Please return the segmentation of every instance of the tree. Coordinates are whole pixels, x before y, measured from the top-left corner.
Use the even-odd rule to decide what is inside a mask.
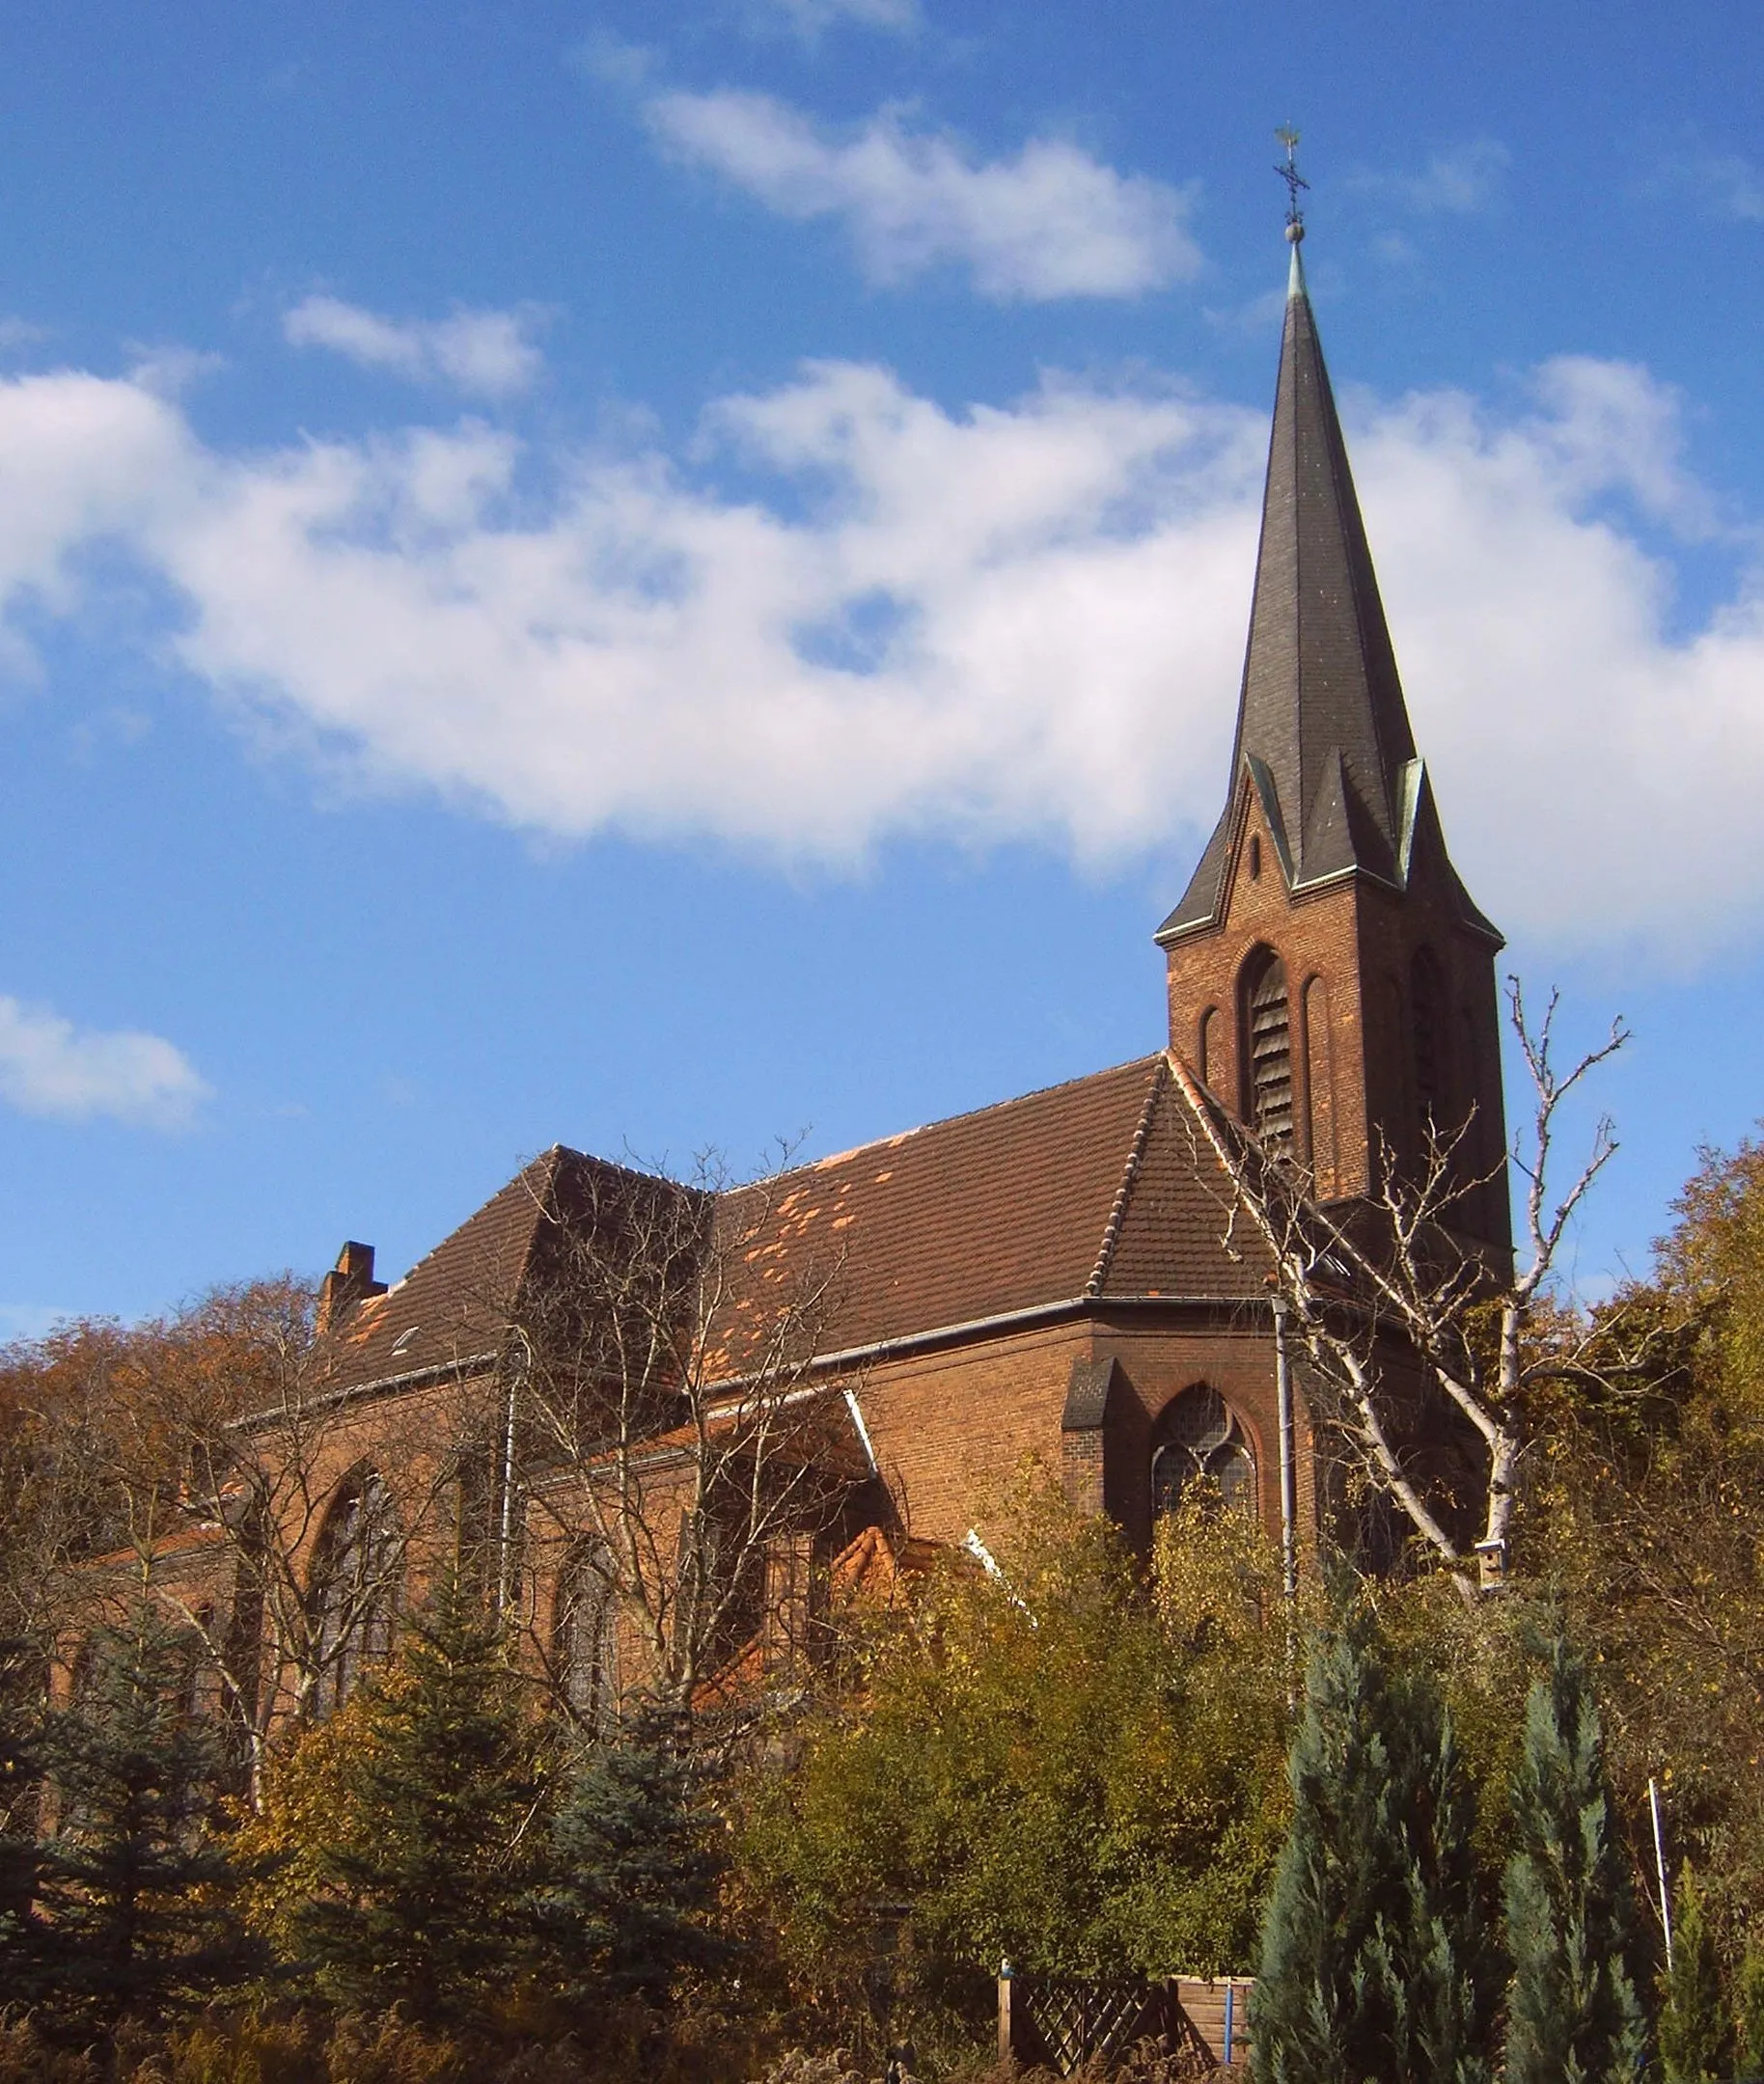
[[[1512,1962],[1505,2075],[1508,2084],[1613,2084],[1644,2076],[1648,2059],[1647,2032],[1633,1969],[1636,1946],[1631,1891],[1606,1782],[1599,1714],[1582,1663],[1560,1633],[1551,1645],[1548,1674],[1535,1682],[1528,1704],[1524,1751],[1512,1796],[1516,1846],[1505,1876],[1506,1939]]]
[[[1279,1563],[1249,1518],[1192,1494],[1160,1531],[1149,1585],[1113,1525],[1079,1514],[1034,1470],[986,1525],[984,1564],[970,1552],[947,1555],[887,1604],[857,1604],[841,1620],[841,1648],[811,1711],[790,1725],[796,1770],[755,1773],[746,1790],[740,1858],[748,1885],[772,1908],[797,1970],[821,1991],[849,1990],[871,1961],[876,1906],[909,1906],[913,1951],[926,1980],[943,1990],[994,1973],[1001,1955],[1038,1974],[1116,1977],[1124,1966],[1152,1976],[1246,1968],[1282,1825],[1286,1713],[1283,1630],[1265,1621],[1279,1597]]]
[[[228,1718],[243,1747],[251,1800],[260,1800],[264,1764],[277,1728],[305,1715],[361,1661],[364,1643],[390,1642],[391,1618],[412,1566],[455,1522],[462,1464],[484,1430],[480,1395],[465,1380],[414,1400],[383,1402],[365,1443],[354,1410],[334,1393],[338,1348],[317,1330],[311,1287],[286,1277],[214,1291],[169,1323],[145,1326],[136,1332],[125,1397],[133,1432],[164,1443],[179,1475],[134,1541],[161,1608],[187,1630],[221,1685]],[[196,1538],[208,1567],[193,1569],[172,1537]],[[397,1473],[396,1495],[377,1482],[381,1469]],[[372,1516],[345,1530],[339,1513]],[[374,1468],[356,1466],[366,1443]]]
[[[1750,1946],[1742,1959],[1736,1982],[1735,2012],[1736,2074],[1750,2079],[1764,2077],[1764,1952]]]
[[[1307,1677],[1305,1713],[1291,1753],[1292,1822],[1264,1923],[1260,1970],[1252,2000],[1253,2051],[1257,2084],[1358,2084],[1370,2077],[1461,2084],[1488,2075],[1489,1965],[1472,1860],[1473,1800],[1439,1695],[1425,1675],[1390,1668],[1367,1604],[1353,1599],[1317,1643]]]
[[[14,2005],[32,2006],[47,1992],[52,1975],[52,1933],[41,1915],[45,1877],[41,1832],[45,1786],[42,1669],[31,1644],[0,1642],[0,2013]]]
[[[173,1318],[135,1325],[77,1324],[0,1356],[0,1497],[11,1538],[0,1549],[0,1632],[38,1643],[43,1654],[101,1619],[117,1620],[143,1590],[162,1620],[181,1631],[214,1678],[218,1704],[255,1802],[273,1731],[304,1714],[397,1597],[414,1552],[427,1545],[454,1495],[476,1424],[466,1385],[376,1412],[372,1451],[400,1479],[397,1502],[372,1544],[324,1541],[343,1473],[360,1452],[356,1412],[335,1394],[336,1346],[317,1334],[311,1286],[286,1276],[214,1291]]]
[[[1452,1215],[1468,1193],[1505,1187],[1505,1163],[1481,1177],[1469,1171],[1474,1117],[1448,1129],[1428,1122],[1418,1165],[1377,1153],[1377,1185],[1365,1200],[1344,1207],[1324,1205],[1305,1165],[1225,1115],[1177,1056],[1171,1059],[1201,1144],[1215,1156],[1228,1183],[1227,1234],[1242,1214],[1273,1256],[1275,1288],[1305,1368],[1312,1409],[1344,1439],[1364,1480],[1398,1508],[1429,1552],[1452,1571],[1466,1594],[1504,1581],[1526,1437],[1527,1401],[1541,1381],[1587,1373],[1595,1347],[1610,1365],[1617,1343],[1611,1322],[1598,1327],[1542,1308],[1558,1251],[1574,1214],[1617,1147],[1609,1119],[1598,1122],[1587,1158],[1565,1193],[1552,1193],[1551,1172],[1563,1107],[1590,1074],[1628,1040],[1621,1024],[1564,1074],[1554,1057],[1555,995],[1535,1029],[1529,1024],[1517,979],[1509,979],[1510,1021],[1533,1088],[1530,1135],[1511,1160],[1523,1179],[1524,1261],[1516,1270],[1455,1233]],[[1480,1528],[1465,1527],[1438,1475],[1417,1462],[1418,1415],[1437,1396],[1479,1456]]]
[[[508,1310],[509,1441],[540,1540],[565,1575],[584,1564],[608,1608],[607,1637],[636,1653],[623,1690],[672,1715],[691,1709],[703,1687],[748,1645],[762,1641],[769,1657],[802,1650],[810,1593],[809,1549],[869,1468],[851,1382],[820,1364],[841,1287],[839,1259],[783,1260],[777,1179],[733,1190],[708,1162],[685,1182],[590,1161],[561,1183],[535,1271]],[[579,1676],[559,1667],[556,1645],[537,1632],[531,1654],[549,1668],[561,1706],[588,1721]]]
[[[715,1844],[722,1823],[702,1799],[700,1769],[676,1718],[651,1713],[635,1717],[613,1741],[582,1746],[552,1827],[548,1880],[538,1893],[538,1916],[565,1994],[578,2002],[635,1996],[654,2006],[668,2000],[683,1972],[714,1968],[729,1953],[709,1921],[720,1865]]]
[[[189,1715],[189,1646],[145,1604],[127,1629],[100,1631],[88,1644],[74,1698],[50,1720],[43,1744],[57,1816],[44,1856],[51,1962],[58,2003],[101,2025],[127,2014],[154,2014],[196,1999],[247,1968],[251,1956],[232,1908],[235,1874],[211,1825],[219,1758],[211,1733]]]
[[[320,1824],[321,1841],[305,1849],[317,1895],[292,1920],[323,1983],[341,1994],[378,2007],[400,2003],[425,2020],[471,2014],[520,1956],[526,1939],[522,1906],[533,1878],[541,1788],[531,1732],[502,1630],[485,1619],[455,1573],[443,1579],[427,1610],[412,1617],[397,1665],[361,1704],[341,1766],[342,1811]]]
[[[1674,1906],[1674,1946],[1662,1982],[1664,2000],[1659,2020],[1659,2044],[1667,2084],[1714,2084],[1729,2075],[1734,2043],[1734,2022],[1726,2004],[1718,1952],[1694,1870],[1687,1862],[1681,1870]]]
[[[1673,1836],[1695,1861],[1707,1914],[1726,1952],[1736,1956],[1764,1890],[1764,1774],[1759,1773],[1757,1732],[1764,1719],[1764,1406],[1749,1362],[1764,1283],[1764,1165],[1754,1144],[1709,1152],[1678,1199],[1647,1279],[1629,1283],[1607,1307],[1626,1342],[1646,1328],[1648,1366],[1626,1376],[1599,1365],[1591,1380],[1559,1383],[1533,1402],[1529,1549],[1537,1570],[1558,1587],[1571,1632],[1600,1674],[1608,1767],[1625,1814],[1638,1814],[1654,1775],[1669,1799]]]

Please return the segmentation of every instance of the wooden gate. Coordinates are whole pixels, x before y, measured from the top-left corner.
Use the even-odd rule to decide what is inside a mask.
[[[1127,1977],[1112,1981],[1038,1977],[1006,1970],[997,1984],[1000,2058],[1050,2067],[1059,2076],[1069,2076],[1089,2062],[1115,2063],[1146,2039],[1158,2041],[1171,2051],[1187,2050],[1204,2067],[1234,2067],[1248,2062],[1248,1997],[1254,1979],[1227,1978],[1211,1981],[1182,1977],[1159,1984]]]

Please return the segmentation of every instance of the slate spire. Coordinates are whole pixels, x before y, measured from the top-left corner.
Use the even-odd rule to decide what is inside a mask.
[[[1221,900],[1235,805],[1246,774],[1260,791],[1286,874],[1295,888],[1359,869],[1401,887],[1420,780],[1415,743],[1301,262],[1302,221],[1288,220],[1291,262],[1251,622],[1227,809],[1180,904],[1159,931],[1160,940],[1214,919]]]

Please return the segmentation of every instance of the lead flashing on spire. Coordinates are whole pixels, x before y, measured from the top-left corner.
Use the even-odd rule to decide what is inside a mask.
[[[1301,259],[1300,244],[1305,233],[1302,223],[1287,227],[1287,236],[1291,248],[1287,295],[1288,301],[1309,295]]]

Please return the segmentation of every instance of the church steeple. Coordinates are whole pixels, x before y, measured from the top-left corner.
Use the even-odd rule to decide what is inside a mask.
[[[1325,1195],[1367,1193],[1385,1162],[1421,1153],[1428,1133],[1471,1122],[1465,1165],[1492,1174],[1502,1149],[1499,1017],[1492,961],[1502,937],[1472,902],[1450,863],[1424,765],[1419,756],[1300,257],[1304,232],[1289,133],[1281,133],[1288,151],[1290,269],[1251,618],[1226,807],[1186,891],[1156,934],[1169,958],[1171,1041],[1223,1101],[1312,1165]],[[1503,1192],[1476,1193],[1474,1230],[1497,1245],[1507,1235]]]
[[[1247,773],[1262,795],[1289,880],[1295,889],[1358,869],[1400,886],[1418,782],[1415,743],[1300,257],[1294,238],[1250,629],[1231,768],[1231,796]],[[1159,940],[1212,920],[1219,903],[1232,805],[1227,812],[1181,901],[1160,929]]]

